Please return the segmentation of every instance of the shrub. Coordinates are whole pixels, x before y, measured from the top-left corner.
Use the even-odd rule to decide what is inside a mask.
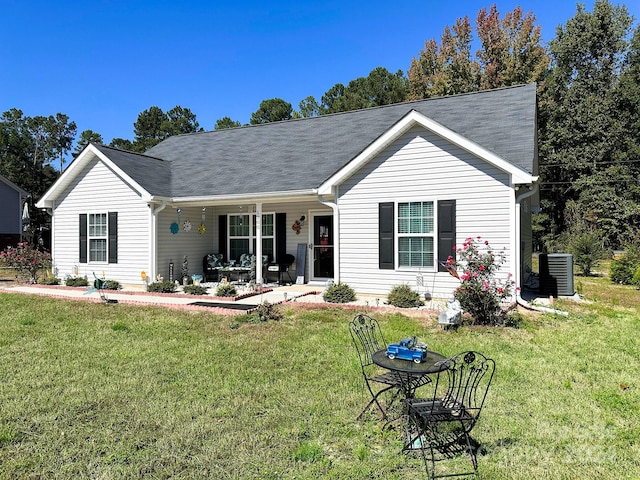
[[[408,284],[401,284],[393,287],[387,297],[387,304],[402,308],[412,308],[422,306],[425,304],[420,297],[420,294],[416,291],[412,290]]]
[[[610,267],[610,278],[613,282],[621,284],[634,284],[633,279],[637,270],[640,269],[640,247],[633,245],[627,245],[625,249],[625,253],[619,257],[612,260]]]
[[[219,285],[216,291],[216,296],[223,297],[235,297],[237,294],[237,290],[234,284],[227,283]]]
[[[238,322],[245,323],[257,323],[271,321],[279,321],[283,319],[284,315],[279,308],[275,305],[265,301],[265,302],[261,304],[251,313],[237,317]]]
[[[19,242],[16,247],[7,247],[0,255],[0,264],[15,269],[20,273],[29,277],[29,281],[37,284],[38,272],[43,269],[51,268],[51,254],[43,252],[25,242]]]
[[[175,293],[177,288],[175,283],[169,280],[167,280],[160,282],[155,282],[148,285],[147,290],[148,292],[165,293]]]
[[[511,273],[506,281],[500,281],[496,278],[496,274],[502,264],[506,261],[504,253],[496,254],[491,248],[488,241],[484,241],[482,246],[479,246],[481,237],[466,239],[462,247],[457,249],[458,261],[454,262],[452,255],[447,262],[447,267],[455,272],[459,277],[461,284],[454,292],[454,297],[459,301],[463,311],[469,313],[473,319],[473,324],[490,325],[504,325],[507,320],[507,311],[503,308],[503,304],[512,297],[514,283],[511,279]],[[458,270],[462,270],[461,276]]]
[[[105,290],[119,290],[122,288],[119,282],[115,280],[108,280],[108,279],[102,281],[102,288]]]
[[[590,232],[580,233],[571,237],[567,248],[568,252],[573,255],[575,264],[579,266],[585,276],[591,275],[592,269],[598,265],[599,261],[603,258],[605,251],[603,244],[601,232],[591,231]]]
[[[347,284],[340,282],[336,284],[332,284],[327,288],[323,294],[323,298],[326,302],[333,303],[346,303],[351,302],[356,300],[356,295],[353,289]]]
[[[65,285],[71,287],[83,287],[88,286],[88,281],[86,277],[67,277],[65,281]]]
[[[183,287],[183,291],[186,293],[194,295],[205,295],[207,292],[207,288],[199,285],[188,285]]]
[[[46,276],[42,281],[41,283],[45,285],[58,285],[60,284],[60,280],[56,277],[50,276]]]

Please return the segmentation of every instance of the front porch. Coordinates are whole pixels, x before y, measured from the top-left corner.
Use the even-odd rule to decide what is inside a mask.
[[[163,203],[152,208],[153,236],[151,248],[152,273],[150,279],[176,280],[182,285],[184,275],[189,279],[194,275],[201,275],[203,282],[227,280],[254,285],[279,284],[303,284],[326,285],[328,280],[337,281],[337,224],[331,207],[316,200],[222,204]],[[218,258],[212,263],[213,256]]]

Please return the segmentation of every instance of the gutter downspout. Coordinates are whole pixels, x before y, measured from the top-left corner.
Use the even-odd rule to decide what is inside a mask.
[[[151,230],[150,234],[149,257],[149,266],[151,270],[150,275],[147,276],[148,278],[155,279],[157,274],[157,248],[158,214],[167,207],[167,201],[163,200],[157,208],[151,210]]]
[[[568,312],[563,311],[540,306],[536,306],[532,305],[521,297],[521,280],[520,274],[521,266],[520,250],[519,246],[516,246],[515,251],[515,265],[516,273],[515,277],[517,281],[516,286],[520,288],[516,290],[516,303],[521,306],[527,309],[537,311],[568,316]],[[520,240],[521,230],[521,202],[526,199],[534,195],[538,191],[539,185],[536,181],[531,189],[516,197],[516,238]]]
[[[340,273],[339,250],[340,239],[339,222],[339,209],[337,203],[325,200],[322,195],[318,195],[318,201],[322,204],[330,207],[333,211],[334,244],[333,246],[334,250],[334,283],[340,283]],[[337,192],[335,187],[333,187],[334,198],[337,198]]]

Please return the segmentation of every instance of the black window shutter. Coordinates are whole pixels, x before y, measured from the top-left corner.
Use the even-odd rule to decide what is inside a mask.
[[[79,263],[87,263],[87,214],[80,214],[79,217]]]
[[[219,242],[218,253],[222,253],[224,261],[228,261],[227,254],[227,215],[219,215]]]
[[[276,258],[271,260],[277,261],[281,261],[286,254],[286,238],[287,228],[286,213],[276,213],[275,224],[275,254]]]
[[[379,269],[394,269],[394,202],[385,202],[379,204]]]
[[[108,263],[118,263],[118,212],[108,212]]]
[[[443,200],[438,202],[438,271],[443,272],[447,271],[442,265],[443,261],[445,264],[449,256],[453,256],[455,261],[456,253],[453,249],[456,244],[456,200]]]

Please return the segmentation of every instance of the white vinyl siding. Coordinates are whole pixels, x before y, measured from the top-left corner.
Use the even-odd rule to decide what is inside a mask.
[[[422,294],[427,292],[436,297],[446,298],[460,283],[447,273],[437,273],[437,238],[434,238],[434,267],[406,268],[398,266],[393,270],[379,270],[378,243],[378,205],[383,202],[400,203],[434,201],[434,232],[437,237],[437,206],[439,200],[456,200],[456,234],[459,245],[468,237],[482,236],[496,249],[507,248],[507,262],[500,271],[506,276],[509,272],[513,273],[509,248],[511,235],[514,230],[511,217],[513,190],[509,184],[509,176],[476,156],[419,127],[414,127],[388,146],[339,187],[338,203],[340,210],[340,280],[352,286],[356,291],[384,295],[395,285],[407,283]],[[422,278],[424,287],[418,288],[417,276]],[[397,236],[395,250],[399,249]]]
[[[58,199],[52,220],[54,224],[52,242],[54,268],[57,276],[62,279],[73,274],[76,268],[79,275],[92,279],[94,273],[100,277],[104,272],[106,278],[116,280],[123,284],[143,287],[141,271],[150,272],[149,259],[149,233],[150,213],[149,208],[136,192],[101,161],[94,159],[74,180]],[[103,213],[118,212],[118,263],[103,263],[91,265],[91,263],[79,264],[79,214]]]

